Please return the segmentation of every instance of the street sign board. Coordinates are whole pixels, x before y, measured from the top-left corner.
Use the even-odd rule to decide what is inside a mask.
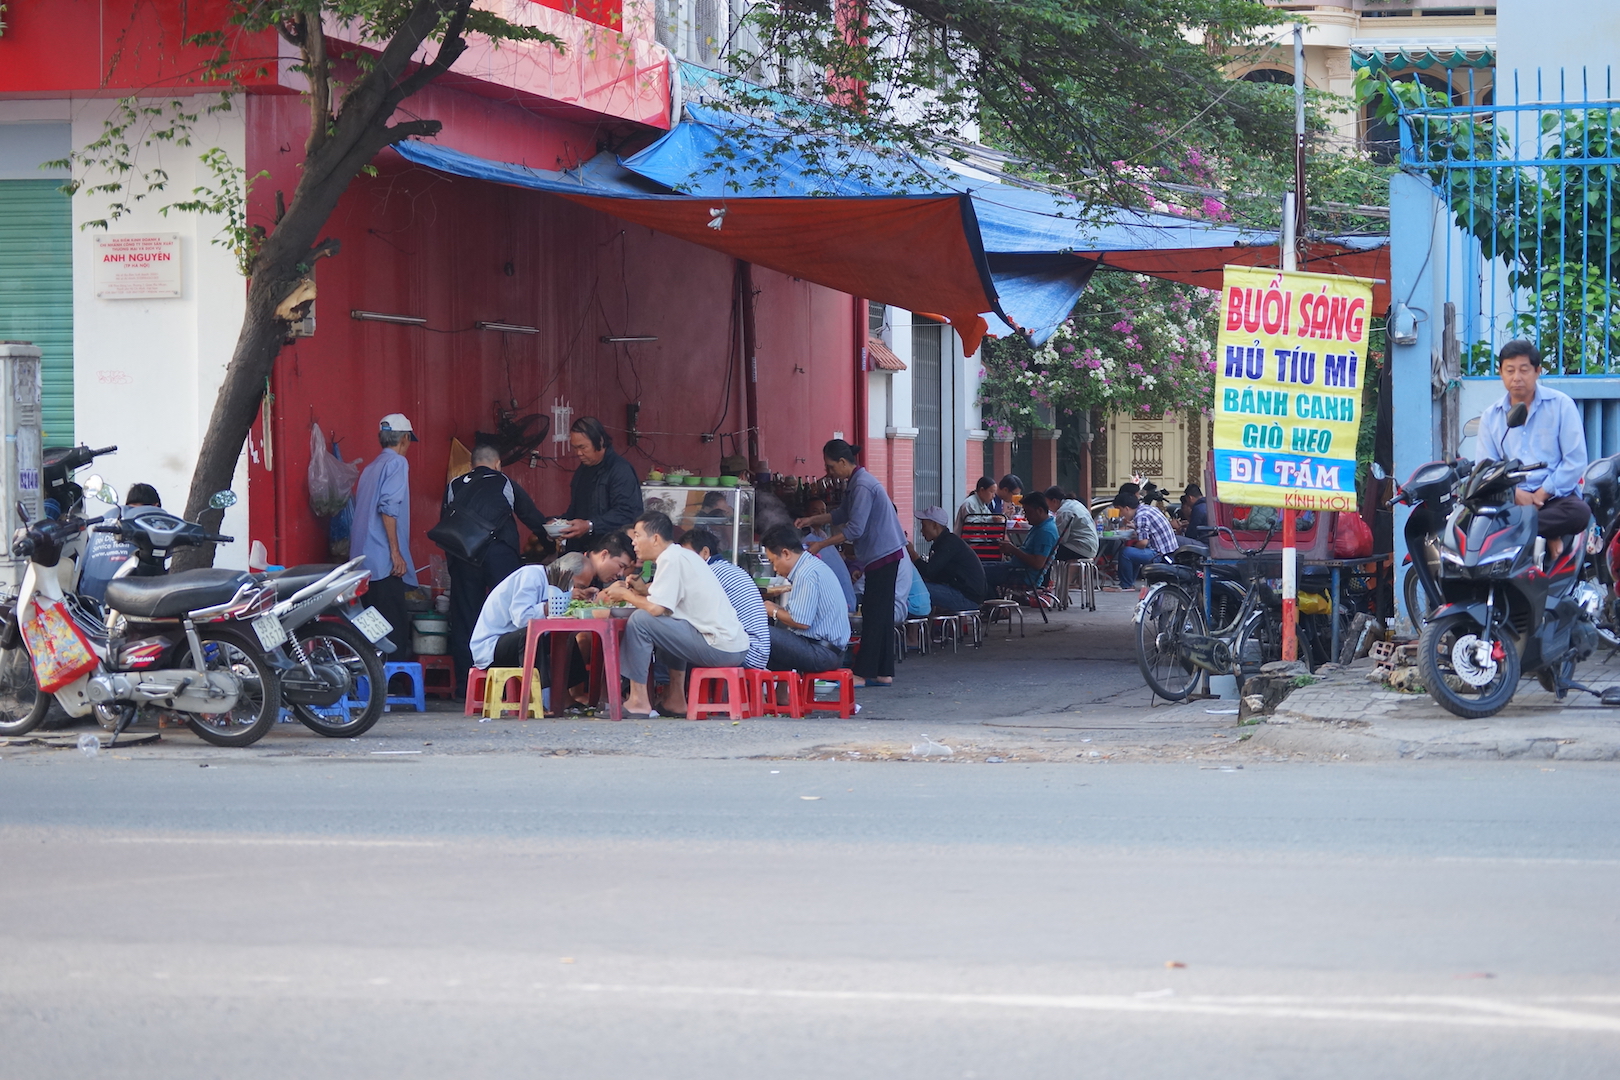
[[[178,233],[154,234],[96,234],[93,239],[94,260],[92,278],[97,299],[151,299],[180,297],[182,293],[180,242]]]
[[[1221,327],[1217,340],[1214,439],[1215,476],[1219,500],[1226,504],[1321,510],[1355,510],[1356,446],[1372,304],[1372,281],[1352,277],[1229,266],[1224,269]]]

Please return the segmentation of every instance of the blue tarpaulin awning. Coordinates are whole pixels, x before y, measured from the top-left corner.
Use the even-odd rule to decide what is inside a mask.
[[[688,102],[681,122],[648,148],[621,159],[602,153],[575,169],[555,172],[482,159],[431,143],[407,142],[395,147],[407,160],[448,173],[550,192],[792,275],[878,302],[944,317],[958,330],[970,355],[987,326],[1004,333],[1015,327],[1040,344],[1068,317],[1092,274],[1099,267],[1134,271],[1218,289],[1225,264],[1277,265],[1277,234],[1205,220],[1117,207],[1098,210],[1065,193],[998,181],[935,162],[923,162],[823,136],[801,134],[724,109]],[[1348,237],[1309,246],[1300,268],[1387,278],[1387,237]]]

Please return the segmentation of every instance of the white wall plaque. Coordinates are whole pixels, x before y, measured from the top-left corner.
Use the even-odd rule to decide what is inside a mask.
[[[134,299],[177,298],[181,296],[180,242],[177,232],[143,235],[95,234],[93,283],[96,297],[103,299]]]

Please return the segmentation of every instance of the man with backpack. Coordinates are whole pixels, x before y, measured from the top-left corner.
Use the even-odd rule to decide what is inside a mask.
[[[472,470],[450,481],[442,503],[440,523],[427,535],[446,552],[451,584],[449,645],[459,687],[464,686],[471,663],[471,641],[483,604],[490,592],[521,565],[521,548],[514,516],[539,537],[546,537],[544,518],[526,491],[500,472],[500,453],[495,447],[482,443],[472,451]]]

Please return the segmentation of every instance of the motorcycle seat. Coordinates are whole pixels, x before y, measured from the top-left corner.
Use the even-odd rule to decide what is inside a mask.
[[[278,599],[284,599],[323,577],[340,564],[303,564],[287,568],[267,575],[270,583],[274,585]]]
[[[127,616],[154,618],[171,618],[184,615],[191,611],[224,603],[232,599],[241,585],[252,577],[243,571],[226,569],[198,569],[157,577],[132,577],[116,579],[108,584],[105,596],[107,606]]]

